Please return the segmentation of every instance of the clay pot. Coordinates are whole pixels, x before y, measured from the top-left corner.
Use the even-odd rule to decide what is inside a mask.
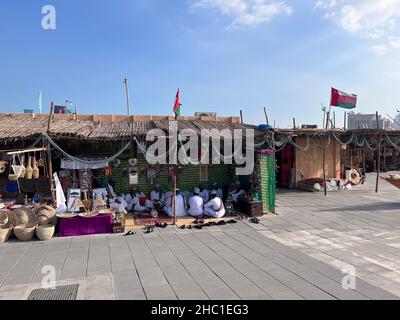
[[[33,158],[33,179],[38,179],[40,174],[36,158],[35,157],[31,157]]]
[[[21,169],[19,178],[23,178],[21,179],[25,178],[26,170],[25,165],[24,167],[25,160],[25,156],[21,156],[21,164],[20,162]]]
[[[27,166],[25,172],[25,177],[27,180],[31,180],[33,176],[32,159],[32,157],[28,157],[28,161]]]

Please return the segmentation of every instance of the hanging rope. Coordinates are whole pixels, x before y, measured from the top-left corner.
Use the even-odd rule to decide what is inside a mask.
[[[331,131],[331,133],[334,139],[339,143],[343,145],[349,145],[353,142],[355,134],[353,132],[349,140],[345,142],[342,142],[339,137],[337,137],[334,131]]]
[[[328,141],[326,145],[321,145],[316,143],[315,140],[315,138],[319,135],[317,134],[316,134],[312,136],[312,140],[314,144],[317,148],[325,149],[329,147],[331,143],[331,136],[329,135],[327,135],[327,139]]]
[[[69,154],[60,147],[47,133],[43,133],[43,137],[48,140],[51,145],[57,150],[61,152],[64,156],[78,163],[80,163],[86,165],[106,165],[110,162],[114,161],[125,151],[130,147],[132,142],[131,141],[124,146],[121,150],[112,156],[108,158],[101,160],[86,160],[78,158]]]
[[[386,141],[389,145],[398,150],[400,150],[400,145],[399,147],[398,143],[393,142],[393,140],[389,137],[388,133],[385,133],[386,139]]]
[[[302,151],[307,151],[309,149],[310,145],[310,138],[311,137],[307,136],[307,141],[305,146],[303,147],[299,145],[294,142],[292,136],[289,140],[288,143],[295,147],[296,148]]]
[[[361,143],[359,140],[359,138],[358,134],[355,134],[354,138],[354,142],[357,147],[363,147],[365,145],[366,137],[367,136],[363,135],[363,139]]]

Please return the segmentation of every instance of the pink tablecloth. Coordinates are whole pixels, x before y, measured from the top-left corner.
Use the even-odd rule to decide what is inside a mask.
[[[107,215],[100,215],[95,217],[85,218],[80,217],[70,218],[60,218],[58,228],[58,235],[62,237],[87,235],[100,234],[112,233],[113,227],[113,219],[111,214]]]

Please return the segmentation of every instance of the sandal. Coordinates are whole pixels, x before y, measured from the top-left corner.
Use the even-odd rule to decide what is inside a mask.
[[[181,225],[183,226],[178,227],[183,230],[186,229],[186,225]]]
[[[238,221],[232,219],[227,222],[229,224],[236,224],[237,222]]]
[[[125,234],[123,235],[126,236],[134,235],[137,233],[135,231],[131,230],[129,231]]]
[[[192,225],[189,225],[188,228],[190,231],[192,229]]]
[[[221,220],[217,222],[216,225],[220,226],[225,225],[226,225],[226,222],[223,220]]]
[[[260,220],[258,218],[254,217],[248,221],[252,222],[250,223],[259,224],[260,222]]]
[[[199,230],[203,229],[203,226],[201,225],[195,225],[194,228]]]

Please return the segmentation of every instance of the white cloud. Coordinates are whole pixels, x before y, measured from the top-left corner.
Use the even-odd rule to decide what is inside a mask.
[[[388,51],[388,47],[386,45],[380,44],[381,45],[376,45],[372,46],[372,51],[379,56],[383,56],[386,55],[387,51]]]
[[[400,0],[317,0],[314,8],[324,11],[324,17],[334,22],[348,32],[367,40],[385,42],[385,45],[380,44],[374,45],[374,52],[381,55],[384,50],[382,46],[386,47],[386,52],[389,46],[397,48],[399,43],[389,39],[399,32],[398,27],[398,22],[400,18]]]
[[[219,11],[223,15],[232,16],[234,20],[233,21],[229,28],[256,26],[269,21],[276,16],[284,14],[289,15],[293,14],[293,9],[284,2],[278,2],[263,0],[191,0],[190,4],[193,9],[211,9]]]

